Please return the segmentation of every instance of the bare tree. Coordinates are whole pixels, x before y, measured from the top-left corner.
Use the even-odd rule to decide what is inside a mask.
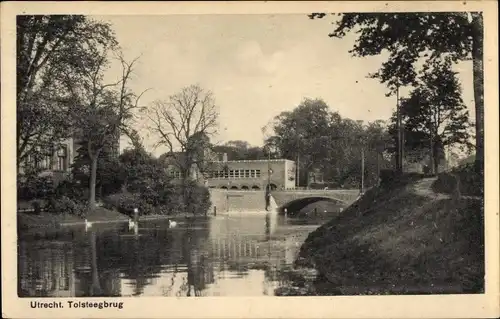
[[[168,155],[179,169],[182,175],[184,181],[191,176],[191,168],[196,165],[200,168],[204,167],[204,160],[203,151],[209,144],[209,138],[217,132],[219,113],[212,92],[203,90],[199,85],[192,85],[182,89],[180,92],[171,96],[165,101],[155,101],[152,106],[145,110],[146,115],[150,122],[149,126],[149,130],[159,137],[158,141],[155,146],[166,146],[168,150]]]

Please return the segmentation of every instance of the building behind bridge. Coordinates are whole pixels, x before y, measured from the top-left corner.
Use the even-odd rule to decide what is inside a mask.
[[[242,190],[264,190],[269,182],[271,189],[292,189],[296,187],[296,166],[294,161],[283,159],[245,160],[235,160],[233,161],[227,160],[227,154],[222,154],[222,156],[212,161],[205,172],[201,172],[195,165],[191,168],[190,177],[211,188]],[[166,162],[168,174],[174,179],[178,179],[182,178],[180,170],[176,167],[175,162]]]
[[[296,171],[295,162],[287,159],[272,159],[268,160],[252,160],[222,161],[213,166],[219,169],[212,170],[206,173],[206,185],[211,188],[234,189],[248,190],[250,189],[257,190],[266,189],[266,186],[269,182],[271,189],[291,189],[295,188],[295,181]]]

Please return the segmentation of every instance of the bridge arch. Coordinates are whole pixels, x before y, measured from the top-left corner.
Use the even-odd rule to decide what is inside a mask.
[[[322,201],[331,203],[335,204],[334,209],[335,211],[339,211],[346,206],[345,202],[341,200],[323,196],[312,196],[308,197],[305,197],[292,200],[282,205],[278,208],[279,213],[284,213],[284,210],[287,209],[287,215],[294,215],[298,214],[306,207],[311,204],[316,203]]]

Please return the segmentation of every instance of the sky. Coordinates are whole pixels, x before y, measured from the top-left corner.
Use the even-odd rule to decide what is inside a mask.
[[[219,135],[213,139],[218,143],[234,140],[244,140],[253,145],[262,145],[264,137],[261,128],[269,123],[273,117],[284,111],[291,111],[305,98],[320,98],[343,117],[369,122],[380,119],[387,120],[395,109],[396,97],[386,97],[387,88],[374,79],[367,78],[368,74],[378,70],[385,57],[381,56],[362,58],[355,58],[348,52],[354,43],[355,35],[339,39],[327,37],[333,29],[332,18],[312,21],[305,15],[254,15],[241,15],[94,16],[93,18],[111,23],[126,59],[131,60],[140,56],[130,88],[138,93],[148,89],[141,99],[141,105],[149,105],[156,100],[164,100],[184,87],[193,84],[198,84],[203,88],[213,92],[220,113]],[[474,118],[471,62],[466,62],[457,67],[463,86],[463,99]],[[152,149],[157,137],[148,134],[146,128],[138,127],[148,149],[158,156],[165,152],[165,148]],[[117,68],[112,68],[108,74],[109,78],[118,76]],[[122,140],[121,149],[128,147],[127,140]],[[409,91],[402,90],[402,97]]]

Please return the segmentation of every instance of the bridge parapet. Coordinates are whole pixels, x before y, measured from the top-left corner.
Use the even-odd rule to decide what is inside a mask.
[[[243,211],[247,210],[252,211],[260,211],[265,209],[265,191],[241,190],[228,190],[210,189],[212,205],[210,213],[213,211],[213,206],[216,206],[219,212],[229,210]],[[342,190],[276,190],[272,191],[272,195],[278,207],[283,207],[293,201],[301,199],[309,199],[313,201],[324,199],[338,202],[340,207],[346,207],[352,204],[359,196],[360,191],[356,189]]]
[[[298,199],[302,198],[315,197],[322,197],[338,201],[343,203],[349,205],[353,202],[359,197],[360,191],[357,189],[343,189],[339,190],[281,190],[273,191],[273,195],[280,206],[284,205],[287,202]],[[277,198],[281,199],[279,203]]]
[[[285,190],[273,191],[272,195],[280,209],[291,205],[294,206],[303,206],[317,201],[326,200],[336,202],[339,208],[344,208],[349,206],[358,199],[360,192],[358,189],[352,190],[340,189],[342,190]],[[301,204],[297,203],[300,201]]]

